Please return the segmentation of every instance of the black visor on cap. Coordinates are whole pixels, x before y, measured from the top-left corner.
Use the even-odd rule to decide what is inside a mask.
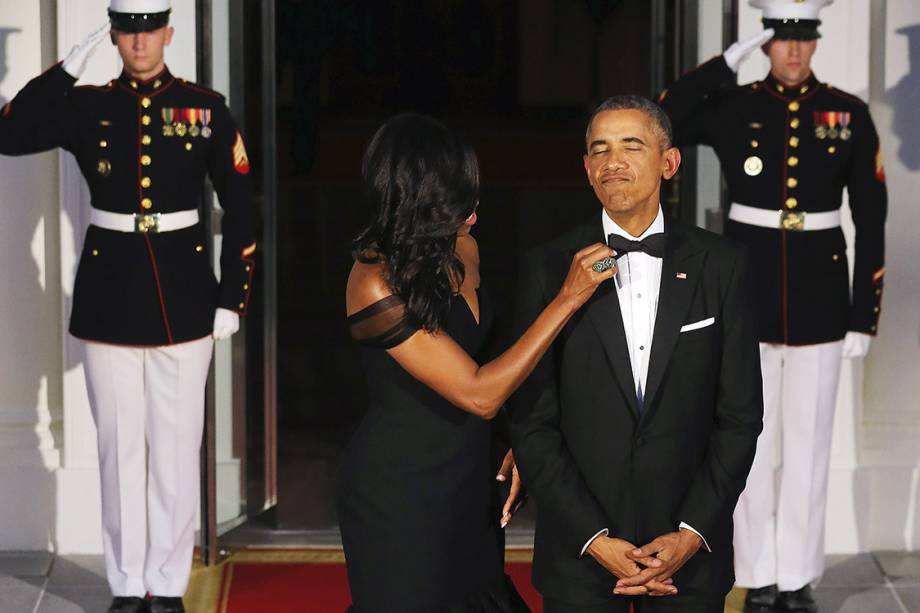
[[[765,28],[771,28],[775,30],[775,34],[773,38],[777,40],[793,40],[806,41],[821,38],[821,34],[816,30],[821,20],[793,19],[771,19],[763,18],[762,22]]]
[[[123,32],[130,33],[148,32],[153,31],[168,25],[170,10],[156,13],[122,13],[109,10],[109,15],[112,29]]]

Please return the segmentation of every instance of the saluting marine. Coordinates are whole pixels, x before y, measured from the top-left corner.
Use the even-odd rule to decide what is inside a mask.
[[[30,82],[0,113],[0,154],[21,155],[62,147],[74,155],[92,195],[92,211],[75,283],[70,333],[86,342],[84,364],[92,411],[97,428],[102,490],[103,540],[108,581],[114,596],[110,612],[180,612],[190,573],[199,496],[199,453],[204,420],[204,389],[215,338],[227,338],[239,328],[239,316],[246,313],[254,271],[253,208],[245,143],[220,94],[173,76],[163,63],[163,50],[172,38],[169,0],[111,0],[110,22],[76,46],[64,60]],[[204,177],[210,177],[224,210],[220,284],[216,281],[199,212]],[[124,73],[104,86],[74,86],[95,46],[109,35],[124,61]]]
[[[734,516],[737,584],[749,588],[745,610],[817,610],[809,587],[824,571],[824,524],[833,416],[842,357],[863,357],[877,331],[884,277],[884,229],[887,195],[878,137],[865,102],[816,79],[809,64],[816,45],[819,10],[833,0],[750,0],[750,5],[763,10],[765,31],[749,40],[735,43],[722,55],[693,70],[661,93],[660,102],[673,121],[678,145],[704,144],[713,147],[721,162],[731,200],[725,233],[747,244],[750,252],[759,327],[765,405],[764,426],[751,474]],[[742,59],[760,46],[771,59],[771,72],[763,81],[737,87],[735,74]],[[840,227],[842,195],[846,188],[855,229],[854,277],[850,286],[845,239]],[[774,492],[773,458],[778,428],[783,427],[783,475],[780,495]],[[782,404],[782,425],[776,422]]]

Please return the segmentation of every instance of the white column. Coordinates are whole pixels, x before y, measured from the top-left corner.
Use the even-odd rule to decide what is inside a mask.
[[[4,501],[0,506],[0,549],[49,549],[54,538],[55,511],[53,470],[59,465],[61,402],[61,369],[59,360],[61,329],[57,312],[59,308],[57,249],[57,166],[53,152],[25,157],[0,157],[0,276],[0,311],[5,319],[0,329],[0,489]],[[49,53],[42,36],[48,2],[0,0],[0,107],[11,99],[26,83],[44,69]]]
[[[918,193],[920,188],[920,4],[916,0],[874,0],[882,14],[878,47],[883,58],[873,63],[873,115],[880,133],[888,187],[889,205],[886,235],[886,281],[879,332],[866,362],[863,464],[871,471],[871,507],[866,513],[869,526],[867,540],[872,549],[913,550],[920,548],[920,381],[920,268],[917,264],[917,229],[920,225]]]
[[[63,380],[64,454],[63,465],[57,472],[57,509],[56,538],[58,551],[62,553],[102,553],[98,465],[96,454],[96,433],[89,409],[83,372],[80,343],[65,333],[63,348]],[[60,160],[61,291],[63,295],[63,309],[56,319],[66,332],[69,321],[73,282],[90,210],[90,199],[86,185],[72,155],[61,152]],[[58,0],[58,48],[61,55],[107,20],[108,0]],[[171,45],[166,52],[166,61],[174,75],[194,81],[196,76],[196,20],[194,2],[174,2],[170,23],[177,29]],[[114,46],[103,42],[93,55],[79,84],[100,84],[117,77],[121,70],[121,61]]]

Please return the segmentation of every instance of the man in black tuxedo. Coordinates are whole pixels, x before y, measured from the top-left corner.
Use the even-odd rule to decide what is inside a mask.
[[[749,297],[746,252],[739,244],[676,220],[665,221],[659,200],[661,181],[673,177],[680,163],[680,151],[672,147],[670,121],[657,105],[642,97],[622,96],[609,99],[594,112],[588,127],[584,163],[588,179],[603,207],[597,216],[528,256],[516,319],[522,327],[532,322],[562,284],[572,253],[604,238],[618,252],[616,282],[603,284],[585,307],[574,316],[529,379],[511,399],[512,440],[518,466],[539,507],[535,541],[534,583],[544,596],[546,613],[626,612],[632,602],[639,611],[723,612],[725,596],[733,584],[732,515],[753,459],[763,413],[758,345]]]

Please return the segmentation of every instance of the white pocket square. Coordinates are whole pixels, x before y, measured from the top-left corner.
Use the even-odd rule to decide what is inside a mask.
[[[715,322],[715,317],[711,317],[709,318],[685,325],[680,328],[680,333],[682,333],[699,329],[713,325]]]

